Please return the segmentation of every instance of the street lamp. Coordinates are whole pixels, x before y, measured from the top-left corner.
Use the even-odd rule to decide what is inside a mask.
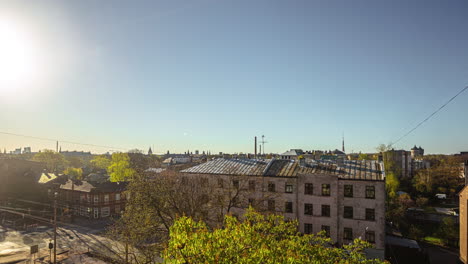
[[[54,262],[52,263],[56,264],[56,257],[57,239],[56,241],[57,235],[57,204],[58,192],[54,192],[53,196],[54,202],[54,240],[53,244],[54,258]],[[52,196],[52,191],[50,188],[48,191],[49,197]]]

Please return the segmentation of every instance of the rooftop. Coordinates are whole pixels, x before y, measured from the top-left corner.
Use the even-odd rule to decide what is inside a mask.
[[[241,175],[252,176],[287,177],[296,177],[300,175],[311,174],[325,174],[336,175],[342,179],[365,180],[384,180],[385,174],[383,173],[381,164],[374,160],[354,161],[344,161],[340,164],[335,161],[313,161],[308,163],[302,164],[298,161],[281,160],[271,159],[264,160],[248,159],[229,159],[219,158],[181,171],[182,173],[203,174]]]

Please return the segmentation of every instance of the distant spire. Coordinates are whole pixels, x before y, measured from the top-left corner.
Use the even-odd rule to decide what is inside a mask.
[[[148,155],[152,155],[153,154],[151,146],[150,148],[149,146]]]
[[[345,143],[344,138],[344,134],[343,132],[342,143],[342,152],[345,153]]]
[[[63,152],[61,151],[61,147],[60,145],[59,152],[59,153]]]

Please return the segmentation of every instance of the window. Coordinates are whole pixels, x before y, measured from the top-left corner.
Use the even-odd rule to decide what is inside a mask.
[[[324,231],[325,231],[325,235],[326,237],[330,237],[330,226],[322,225],[321,230]]]
[[[353,217],[353,207],[348,206],[344,206],[344,218],[348,218],[352,219]]]
[[[94,208],[94,218],[98,218],[99,216],[99,208]]]
[[[330,184],[322,184],[322,196],[330,196]]]
[[[276,191],[275,188],[275,183],[271,182],[269,182],[268,185],[268,191],[271,192],[275,192]]]
[[[249,190],[251,191],[255,191],[256,184],[254,180],[250,180],[249,183]]]
[[[99,201],[99,195],[94,195],[94,203],[98,203]]]
[[[344,196],[347,197],[353,197],[353,185],[344,185]]]
[[[108,207],[104,207],[102,208],[101,209],[101,217],[108,217],[110,214],[110,208]]]
[[[366,218],[365,219],[370,221],[374,221],[375,219],[375,209],[370,208],[366,208],[366,216],[365,216]]]
[[[375,199],[375,187],[373,186],[366,186],[366,198],[369,199]]]
[[[304,226],[304,234],[309,234],[313,233],[313,228],[312,224],[308,223],[305,223]]]
[[[120,193],[116,193],[118,194],[115,194],[115,200],[118,201],[120,200]]]
[[[311,204],[305,203],[304,206],[304,214],[307,215],[313,215],[313,204]]]
[[[268,200],[268,210],[271,211],[275,211],[275,200]]]
[[[110,195],[106,194],[104,196],[104,202],[107,203],[109,202],[109,196]]]
[[[344,234],[343,239],[346,240],[353,240],[353,232],[352,228],[344,228]]]
[[[239,181],[237,180],[233,180],[232,183],[234,187],[234,188],[238,189],[239,187]]]
[[[305,183],[305,187],[304,194],[307,195],[313,195],[313,184],[311,183]]]
[[[321,214],[322,213],[321,215],[323,216],[330,217],[330,205],[322,205],[321,208],[322,206],[321,210],[322,208],[321,212],[322,210]]]
[[[365,234],[365,240],[370,243],[375,243],[375,232],[373,231],[366,231]]]
[[[285,187],[285,193],[293,193],[293,185],[291,184],[286,184]]]
[[[293,203],[291,202],[285,202],[285,213],[293,213]]]
[[[223,188],[224,183],[223,179],[219,178],[218,179],[218,188]]]

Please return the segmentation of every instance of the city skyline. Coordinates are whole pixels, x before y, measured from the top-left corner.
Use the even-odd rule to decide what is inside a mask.
[[[333,150],[341,148],[341,137],[345,134],[347,152],[374,152],[377,146],[395,141],[468,84],[468,66],[467,3],[456,1],[402,1],[382,2],[357,1],[297,2],[293,4],[280,1],[147,1],[108,3],[100,1],[7,1],[0,1],[0,54],[7,54],[19,44],[31,57],[19,61],[28,66],[14,75],[18,80],[0,78],[0,131],[10,133],[129,149],[137,148],[145,151],[154,146],[156,153],[183,152],[188,149],[209,150],[213,152],[253,152],[253,136],[266,135],[266,152],[280,153],[292,148]],[[429,121],[395,145],[395,149],[409,149],[415,144],[424,147],[427,153],[450,154],[468,150],[466,117],[468,93],[464,93]],[[35,149],[54,149],[56,143],[0,134],[0,150],[29,146]],[[110,149],[84,147],[62,144],[62,149],[102,153]],[[0,65],[0,69],[8,70],[19,57],[9,56]]]

